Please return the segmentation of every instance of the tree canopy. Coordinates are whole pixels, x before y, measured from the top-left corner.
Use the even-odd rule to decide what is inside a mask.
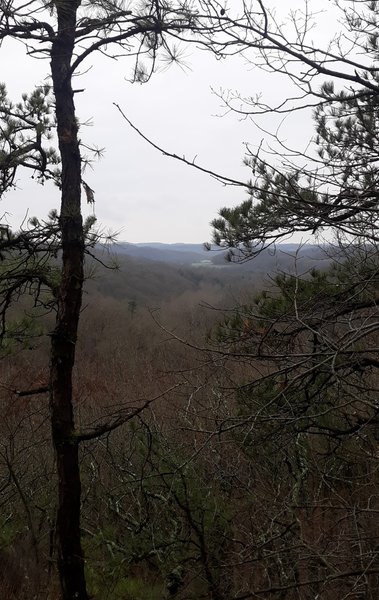
[[[223,99],[227,107],[238,114],[255,117],[266,113],[285,114],[313,107],[315,134],[305,153],[299,149],[288,147],[272,134],[275,157],[272,161],[273,148],[265,156],[265,148],[259,147],[257,151],[249,151],[245,161],[252,174],[248,187],[249,198],[234,209],[222,208],[219,218],[214,220],[214,239],[217,245],[242,250],[246,256],[296,232],[319,233],[329,231],[351,240],[363,239],[370,243],[377,243],[377,166],[378,96],[379,87],[376,21],[378,8],[376,2],[336,2],[344,27],[324,50],[311,40],[312,11],[294,12],[291,19],[293,27],[278,26],[273,12],[267,8],[257,15],[246,10],[244,14],[245,36],[237,35],[239,47],[253,63],[256,57],[261,66],[271,72],[288,76],[298,90],[298,95],[269,106],[260,97],[242,98],[237,94],[224,94]]]
[[[112,562],[118,552],[128,559],[160,573],[157,564],[166,561],[167,594],[180,594],[190,564],[187,582],[193,598],[199,589],[215,600],[240,600],[259,596],[285,598],[293,593],[334,598],[340,580],[346,596],[374,598],[377,590],[377,532],[369,523],[378,510],[376,430],[378,419],[377,391],[378,215],[378,64],[377,2],[337,2],[345,29],[322,49],[309,40],[312,21],[308,3],[283,26],[264,0],[238,2],[229,7],[215,0],[147,0],[142,2],[59,0],[6,1],[0,2],[0,42],[9,37],[23,42],[27,56],[49,60],[47,83],[30,91],[15,105],[7,95],[5,84],[0,86],[0,197],[14,188],[18,169],[26,168],[41,183],[50,178],[59,188],[60,208],[42,221],[32,219],[17,232],[0,225],[0,339],[3,351],[10,340],[22,342],[27,323],[7,324],[11,304],[29,293],[36,306],[53,310],[54,322],[49,329],[48,381],[15,394],[19,397],[47,393],[56,480],[56,510],[49,534],[63,600],[88,600],[81,516],[83,501],[80,444],[93,442],[135,419],[126,442],[118,437],[119,447],[98,446],[84,457],[86,496],[113,518],[114,540],[108,541],[101,511],[92,515]],[[83,420],[75,393],[79,323],[82,316],[85,254],[98,240],[92,230],[94,218],[82,222],[82,191],[87,202],[94,202],[94,192],[83,178],[83,142],[80,138],[73,80],[99,51],[113,58],[132,58],[132,81],[148,82],[159,60],[177,62],[179,41],[192,42],[221,59],[239,53],[265,70],[289,77],[299,92],[292,98],[282,98],[272,107],[258,96],[244,99],[236,93],[220,94],[227,109],[245,117],[292,112],[312,107],[316,132],[307,152],[289,149],[274,133],[276,152],[270,158],[264,145],[248,153],[245,164],[251,171],[251,180],[240,182],[217,175],[220,180],[246,189],[249,197],[236,208],[223,208],[213,223],[215,244],[232,251],[235,260],[245,260],[292,233],[333,234],[334,245],[328,245],[326,268],[301,270],[299,252],[294,255],[295,273],[278,275],[265,291],[229,310],[224,318],[208,335],[206,346],[186,345],[193,361],[183,366],[163,352],[152,358],[148,341],[142,348],[144,371],[135,376],[128,339],[112,356],[126,355],[134,388],[139,387],[157,360],[149,396],[125,402],[115,387],[116,404],[103,416]],[[153,416],[147,424],[140,415],[165,395],[181,408],[175,435],[164,418]],[[1,455],[21,500],[35,547],[37,529],[11,461],[15,436]],[[87,383],[91,399],[110,395],[108,382]],[[111,490],[105,502],[97,497],[98,488]],[[178,366],[179,382],[170,380],[173,363]],[[336,517],[345,523],[342,533],[334,529]],[[117,476],[117,490],[109,484],[109,472]],[[125,549],[121,537],[128,532],[131,546]],[[136,308],[129,299],[129,318],[134,319]],[[100,479],[104,462],[110,467],[107,475]]]

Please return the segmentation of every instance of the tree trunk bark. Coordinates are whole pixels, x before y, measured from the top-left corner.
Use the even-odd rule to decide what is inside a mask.
[[[72,376],[75,359],[75,350],[82,297],[84,250],[84,237],[81,210],[81,163],[70,70],[74,46],[77,11],[81,1],[54,1],[58,22],[58,29],[51,48],[51,66],[56,108],[57,129],[62,168],[62,178],[60,224],[62,240],[62,269],[55,328],[51,338],[50,373],[50,409],[53,441],[56,455],[58,480],[57,541],[58,568],[63,600],[88,600],[84,571],[84,558],[81,544],[80,525],[80,514],[81,486],[79,465],[78,444],[75,438],[75,429],[72,399]]]

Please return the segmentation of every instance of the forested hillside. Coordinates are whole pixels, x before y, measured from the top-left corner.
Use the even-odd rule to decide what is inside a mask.
[[[353,266],[339,259],[307,266],[299,278],[292,255],[292,275],[256,274],[230,269],[176,267],[162,263],[113,255],[116,271],[90,262],[81,322],[74,382],[75,412],[83,437],[89,436],[80,458],[83,478],[82,526],[88,587],[100,599],[222,598],[247,597],[253,589],[262,597],[280,587],[281,597],[291,598],[299,577],[306,579],[309,588],[329,599],[357,584],[356,544],[364,544],[365,554],[359,555],[371,577],[359,588],[368,590],[376,586],[373,564],[378,533],[370,517],[377,509],[375,383],[369,361],[374,359],[375,335],[370,338],[364,354],[355,354],[348,364],[336,362],[337,380],[325,369],[315,372],[318,340],[307,341],[308,321],[323,335],[348,339],[341,316],[346,314]],[[10,340],[2,360],[2,444],[3,476],[0,500],[5,508],[2,523],[1,586],[6,598],[44,597],[45,586],[53,595],[57,585],[53,569],[41,570],[39,565],[53,562],[55,464],[49,454],[48,403],[38,389],[47,386],[48,337],[51,315],[39,315],[37,331],[24,321],[23,346]],[[354,317],[355,332],[374,323],[370,302],[373,291],[356,281],[354,291],[365,309]],[[293,300],[296,296],[304,316],[293,315]],[[103,437],[93,439],[93,431],[106,427]],[[334,297],[332,315],[327,307],[329,297]],[[279,582],[267,589],[267,578]],[[365,386],[365,398],[358,393]]]

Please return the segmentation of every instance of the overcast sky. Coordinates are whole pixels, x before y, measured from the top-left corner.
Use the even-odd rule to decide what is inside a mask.
[[[196,158],[197,163],[233,178],[249,179],[249,170],[242,166],[245,142],[258,146],[263,136],[250,120],[241,121],[235,114],[225,115],[219,99],[210,88],[237,90],[246,95],[253,95],[262,91],[272,98],[290,88],[286,81],[251,67],[240,57],[217,62],[212,55],[191,46],[186,52],[185,62],[191,67],[185,70],[175,66],[155,74],[148,84],[132,84],[128,82],[132,67],[131,59],[124,58],[117,62],[96,54],[86,66],[94,66],[77,81],[77,87],[86,89],[75,97],[78,116],[82,123],[91,121],[93,126],[82,126],[80,136],[83,142],[105,148],[104,157],[83,177],[95,192],[95,212],[99,223],[105,230],[118,231],[120,240],[132,242],[206,242],[211,238],[210,221],[216,216],[220,207],[238,204],[246,198],[244,190],[225,186],[207,176],[164,156],[147,145],[123,120],[113,103],[118,103],[127,115],[145,134],[162,147],[190,159]],[[6,83],[10,97],[17,102],[21,93],[42,82],[48,71],[48,63],[27,58],[22,44],[7,41],[1,49],[2,61],[1,79]],[[9,193],[2,201],[1,209],[14,227],[27,215],[42,217],[52,208],[59,206],[59,191],[49,184],[42,188],[29,179],[19,178],[17,191]],[[301,147],[305,146],[312,133],[311,115],[299,113],[282,125],[282,135]],[[275,127],[277,122],[265,120],[264,125]]]

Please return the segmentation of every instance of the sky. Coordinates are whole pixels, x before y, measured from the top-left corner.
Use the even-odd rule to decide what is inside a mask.
[[[80,138],[86,144],[104,148],[104,156],[85,172],[84,179],[95,192],[95,213],[100,227],[106,233],[118,233],[118,240],[127,242],[202,243],[211,240],[211,222],[222,206],[235,206],[247,198],[243,189],[222,185],[219,181],[163,155],[151,147],[123,120],[114,103],[118,104],[129,118],[144,134],[163,148],[229,177],[244,180],[249,179],[250,172],[243,164],[246,143],[258,148],[263,135],[251,120],[241,120],[234,114],[226,114],[219,97],[211,90],[232,89],[249,96],[262,92],[273,101],[279,92],[291,94],[290,84],[282,77],[276,77],[251,66],[240,56],[218,62],[211,54],[191,46],[185,50],[186,69],[174,65],[157,73],[145,84],[131,84],[129,80],[133,64],[131,59],[125,58],[115,61],[100,55],[93,56],[86,67],[92,67],[75,81],[75,86],[85,91],[74,96],[80,124]],[[59,190],[50,184],[41,187],[29,178],[20,176],[17,183],[17,190],[8,194],[2,201],[0,209],[14,228],[30,216],[44,217],[50,209],[59,207]],[[2,66],[0,78],[5,82],[11,99],[16,102],[22,93],[43,82],[49,67],[47,62],[26,57],[22,44],[7,40],[1,48]],[[313,132],[310,114],[302,112],[291,116],[281,127],[282,138],[304,149]],[[275,129],[279,123],[273,116],[260,122],[265,127]],[[84,209],[91,215],[92,205]]]

